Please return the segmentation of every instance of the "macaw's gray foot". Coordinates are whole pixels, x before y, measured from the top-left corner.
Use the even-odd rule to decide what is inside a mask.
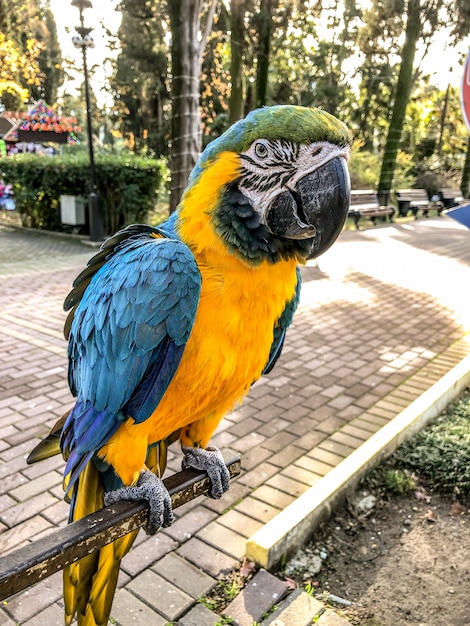
[[[184,457],[182,463],[183,469],[192,468],[197,470],[206,471],[211,482],[211,491],[210,495],[214,498],[218,499],[229,489],[230,475],[220,450],[214,446],[209,446],[205,449],[182,446]]]
[[[162,527],[167,527],[171,525],[173,521],[173,515],[170,496],[162,480],[150,471],[146,470],[141,472],[140,476],[135,486],[129,487],[124,487],[108,492],[104,496],[104,505],[109,506],[123,500],[133,500],[131,501],[146,500],[149,504],[149,514],[148,523],[145,532],[149,535],[153,535]]]

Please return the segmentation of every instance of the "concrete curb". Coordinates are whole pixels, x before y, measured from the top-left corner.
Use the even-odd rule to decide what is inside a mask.
[[[332,511],[348,493],[352,491],[367,472],[389,455],[405,440],[420,430],[441,413],[444,408],[470,384],[470,355],[468,355],[394,418],[331,470],[313,486],[248,539],[246,553],[248,558],[268,570],[277,566],[285,555],[290,554],[306,542],[321,523],[330,516]]]

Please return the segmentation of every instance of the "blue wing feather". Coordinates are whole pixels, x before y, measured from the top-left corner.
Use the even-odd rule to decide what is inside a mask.
[[[92,277],[80,301],[75,298],[73,304],[76,308],[69,336],[69,385],[77,400],[65,423],[60,444],[67,459],[66,473],[71,474],[69,490],[83,467],[83,463],[98,451],[128,416],[139,422],[146,420],[157,406],[176,372],[192,328],[199,300],[201,281],[200,273],[191,251],[181,242],[175,239],[154,237],[146,228],[140,235],[133,232],[128,241],[122,240]]]

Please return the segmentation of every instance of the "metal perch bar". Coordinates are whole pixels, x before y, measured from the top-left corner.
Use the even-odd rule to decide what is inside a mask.
[[[100,510],[50,534],[39,542],[34,542],[6,555],[0,559],[0,601],[18,592],[27,588],[62,569],[66,566],[98,550],[103,546],[145,525],[147,520],[147,503],[143,501],[135,502],[124,501]],[[201,495],[208,495],[210,482],[205,472],[188,469],[168,477],[163,481],[170,494],[173,510]],[[232,478],[240,474],[240,458],[234,457],[225,462]]]

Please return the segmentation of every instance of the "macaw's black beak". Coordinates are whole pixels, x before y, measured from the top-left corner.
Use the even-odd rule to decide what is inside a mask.
[[[298,181],[294,190],[287,190],[275,198],[268,210],[266,221],[267,226],[271,233],[284,238],[301,240],[311,239],[312,243],[309,258],[315,258],[327,250],[340,234],[348,213],[350,198],[350,181],[345,157],[336,157]]]

